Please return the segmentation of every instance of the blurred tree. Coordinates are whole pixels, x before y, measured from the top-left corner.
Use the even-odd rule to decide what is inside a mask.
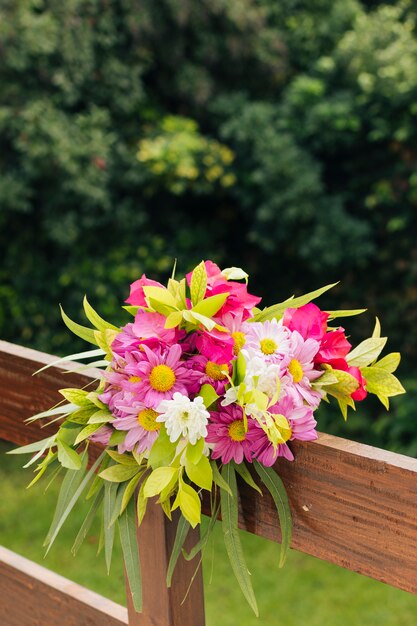
[[[355,340],[373,326],[372,314],[380,314],[393,346],[404,353],[407,376],[413,374],[417,347],[417,210],[417,124],[417,43],[415,3],[348,0],[318,0],[310,4],[296,0],[159,0],[65,0],[3,0],[0,6],[0,242],[0,321],[3,338],[60,353],[78,347],[61,325],[57,305],[60,300],[71,317],[79,318],[83,292],[105,315],[124,320],[117,306],[127,293],[128,284],[144,271],[164,279],[178,256],[180,272],[207,256],[225,265],[243,265],[251,274],[253,288],[271,301],[339,279],[344,285],[324,300],[327,307],[369,305],[370,313],[355,324]],[[387,443],[415,453],[415,434],[405,424],[406,400],[398,410],[399,420],[395,427],[376,411],[372,442]],[[357,435],[363,435],[364,419],[356,417]]]

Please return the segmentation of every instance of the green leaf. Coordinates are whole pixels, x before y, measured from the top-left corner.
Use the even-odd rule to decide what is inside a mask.
[[[212,385],[208,384],[203,384],[199,392],[198,396],[202,397],[204,402],[205,407],[208,408],[218,400],[219,396],[216,392]]]
[[[210,331],[214,329],[216,325],[216,322],[211,319],[211,318],[201,314],[194,310],[193,311],[189,311],[185,312],[188,313],[193,318],[194,322],[195,323],[199,322],[206,328]]]
[[[91,350],[85,351],[77,353],[60,358],[46,365],[39,369],[40,370],[35,371],[33,375],[36,375],[44,371],[61,363],[82,360],[82,359],[91,358],[103,355],[104,351],[100,349],[95,349]]]
[[[175,510],[179,506],[183,515],[194,529],[201,521],[201,501],[196,491],[191,486],[187,484],[180,478],[179,485],[179,489],[171,510]]]
[[[228,484],[233,495],[229,495],[224,489],[220,491],[223,536],[228,556],[234,573],[240,587],[245,597],[257,617],[259,615],[255,596],[253,590],[249,572],[246,565],[240,540],[238,528],[237,485],[235,472],[233,467],[230,463],[223,466],[222,471],[222,476]]]
[[[99,475],[102,478],[106,481],[112,482],[119,483],[130,480],[138,471],[138,467],[135,462],[135,465],[129,466],[120,464],[109,467],[101,472]]]
[[[203,454],[204,446],[204,438],[202,437],[193,445],[188,442],[186,449],[186,460],[194,464],[198,463]]]
[[[81,467],[81,458],[79,454],[74,450],[66,443],[64,441],[58,440],[57,443],[58,459],[62,466],[68,469],[75,470],[79,470]]]
[[[109,411],[105,410],[97,410],[89,419],[89,424],[101,424],[106,423],[112,420],[112,415]]]
[[[173,311],[173,312],[169,314],[166,320],[165,325],[164,327],[167,329],[174,328],[178,326],[181,323],[183,318],[182,311]]]
[[[292,520],[291,511],[289,505],[287,493],[284,485],[280,477],[272,467],[266,467],[254,459],[254,467],[263,483],[270,493],[274,501],[278,514],[280,523],[282,539],[280,552],[279,567],[283,566],[285,562],[291,542],[292,532]]]
[[[135,458],[126,453],[122,454],[112,450],[106,450],[106,453],[115,461],[119,464],[135,467],[138,472],[139,469],[138,463]]]
[[[287,308],[299,308],[310,302],[338,284],[339,283],[334,283],[321,288],[299,297],[295,298],[290,298],[283,302],[273,305],[270,307],[266,308],[252,318],[252,321],[261,322],[274,319],[280,319]]]
[[[374,363],[373,367],[381,369],[389,373],[393,373],[398,367],[400,363],[401,357],[400,353],[390,353],[384,357],[380,360]]]
[[[84,296],[83,305],[85,313],[87,318],[98,330],[102,330],[111,329],[120,332],[119,328],[101,318],[89,303],[86,296]]]
[[[150,474],[146,481],[144,489],[144,497],[149,498],[162,493],[160,492],[177,479],[179,468],[171,467],[159,467]]]
[[[370,337],[362,342],[346,356],[346,360],[350,366],[362,367],[367,366],[375,360],[376,360],[386,344],[387,339],[386,337],[380,338],[374,338]]]
[[[405,393],[405,390],[398,379],[392,374],[378,367],[373,366],[371,367],[364,367],[361,369],[362,373],[366,380],[366,388],[368,392],[387,398]]]
[[[335,319],[343,317],[350,317],[354,316],[359,315],[367,311],[367,309],[353,309],[349,310],[344,310],[328,311],[330,310],[324,311],[329,314],[329,321],[333,319]]]
[[[95,432],[99,429],[101,428],[102,424],[100,423],[92,423],[94,424],[89,424],[83,428],[79,434],[78,435],[75,441],[75,445],[77,445],[88,438],[89,437]]]
[[[99,508],[103,500],[103,492],[101,488],[96,494],[91,506],[88,512],[76,537],[73,545],[71,549],[72,553],[75,557],[77,553],[89,531]]]
[[[353,392],[357,390],[359,386],[359,384],[356,378],[347,372],[340,370],[332,369],[331,373],[337,378],[338,382],[334,384],[330,384],[325,386],[325,392],[330,394],[337,398],[340,398],[347,402]]]
[[[172,549],[170,558],[167,570],[166,579],[166,584],[169,589],[171,587],[172,577],[173,573],[183,546],[187,537],[188,533],[190,529],[190,525],[188,521],[181,515],[178,521],[174,543]]]
[[[135,511],[132,499],[118,521],[120,538],[124,559],[125,566],[133,603],[134,607],[137,612],[141,612],[142,608],[142,593],[141,570],[137,537],[137,530],[135,520]]]
[[[207,274],[204,261],[203,261],[198,265],[196,266],[192,273],[190,287],[191,301],[194,306],[204,299],[207,287]]]
[[[124,442],[125,439],[128,431],[124,431],[114,430],[110,437],[109,444],[107,445],[112,446],[118,445]]]
[[[175,310],[177,309],[177,304],[175,299],[172,295],[166,288],[162,287],[148,286],[144,286],[143,289],[146,299],[151,307],[154,308],[154,306],[159,304],[165,307],[171,308]]]
[[[376,319],[375,326],[373,331],[372,338],[380,338],[381,336],[381,325],[379,320],[377,316]]]
[[[66,504],[65,508],[48,541],[48,547],[45,556],[49,551],[53,544],[59,532],[76,503],[89,482],[98,466],[101,462],[104,455],[104,451],[83,477],[76,490]]]
[[[209,460],[206,456],[201,456],[201,457],[197,464],[195,464],[187,460],[185,467],[188,476],[190,480],[198,486],[209,491],[211,490],[213,479],[213,475]]]
[[[72,321],[65,313],[63,309],[60,304],[61,315],[64,322],[71,332],[82,339],[97,346],[97,342],[95,338],[93,329],[88,328],[78,324],[78,323]]]
[[[208,541],[216,523],[220,509],[220,503],[216,510],[210,517],[206,530],[201,536],[200,540],[193,546],[193,547],[188,554],[184,549],[182,550],[185,560],[189,561],[193,559],[198,553],[203,551]]]
[[[245,280],[246,284],[248,281],[249,275],[241,268],[232,266],[234,267],[232,267],[223,269],[221,272],[222,276],[223,276],[228,280],[234,281],[239,280]]]
[[[211,461],[211,465],[213,473],[213,480],[218,487],[224,490],[231,496],[233,495],[231,490],[228,484],[223,478],[220,473],[216,462],[215,461]]]
[[[174,458],[177,444],[171,442],[164,426],[162,424],[159,434],[152,447],[149,455],[148,464],[154,469],[159,467],[168,466]]]
[[[244,461],[240,464],[234,463],[234,469],[248,485],[257,491],[262,495],[262,492],[258,485],[256,484],[247,467]]]
[[[138,526],[142,523],[144,516],[146,512],[148,499],[145,497],[144,492],[144,487],[146,483],[147,482],[143,482],[139,490],[137,501],[137,512]]]
[[[56,435],[52,436],[27,445],[16,448],[6,452],[6,454],[14,455],[31,453],[41,451],[45,451],[46,449],[54,444]]]
[[[111,524],[111,520],[115,507],[118,485],[114,483],[105,482],[104,487],[104,502],[103,511],[104,533],[104,545],[106,566],[108,575],[110,573],[112,553],[113,550],[115,526]]]
[[[78,409],[74,411],[68,416],[67,421],[82,425],[86,425],[92,416],[96,411],[96,407],[90,404],[89,406],[85,406]]]
[[[91,404],[88,398],[88,392],[84,390],[75,388],[66,388],[64,389],[60,389],[59,392],[67,401],[78,406],[88,406]]]
[[[25,420],[25,422],[30,423],[42,418],[55,416],[56,415],[60,416],[64,416],[69,414],[78,409],[77,405],[69,404],[65,404],[63,405],[57,406],[51,409],[38,413]]]
[[[82,463],[82,466],[80,470],[67,470],[61,485],[53,518],[43,545],[47,545],[55,531],[58,524],[69,503],[76,492],[86,472],[88,458],[86,452],[84,452],[81,459]]]
[[[130,314],[135,317],[138,311],[141,307],[135,306],[127,305],[122,307],[124,309]]]
[[[198,313],[206,317],[210,318],[214,316],[221,308],[227,299],[230,294],[227,292],[214,295],[204,299],[194,306],[193,305],[192,313]]]
[[[120,510],[120,514],[125,510],[130,500],[133,496],[136,488],[143,474],[143,471],[140,471],[131,479],[127,485],[122,498]]]

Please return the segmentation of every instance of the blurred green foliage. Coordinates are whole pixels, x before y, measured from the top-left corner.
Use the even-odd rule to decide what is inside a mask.
[[[403,352],[403,377],[410,379],[408,397],[398,401],[389,417],[377,406],[352,418],[355,435],[373,443],[417,454],[417,427],[410,417],[417,394],[415,359],[417,355],[417,35],[415,3],[348,0],[280,0],[201,0],[119,0],[3,0],[0,6],[0,310],[1,337],[60,354],[80,347],[59,322],[58,302],[78,320],[84,292],[104,316],[123,322],[118,305],[127,296],[128,284],[144,272],[161,279],[167,277],[176,256],[180,272],[209,256],[222,265],[241,265],[250,272],[252,288],[270,302],[340,279],[343,285],[322,300],[325,308],[369,306],[369,314],[349,322],[355,342],[370,331],[377,313],[391,339],[389,348]],[[352,437],[352,428],[337,420],[341,432]],[[334,430],[333,419],[322,417],[326,430]]]

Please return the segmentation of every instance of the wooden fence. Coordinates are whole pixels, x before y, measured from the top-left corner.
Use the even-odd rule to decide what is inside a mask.
[[[417,594],[417,460],[321,433],[317,442],[294,443],[295,463],[278,460],[276,467],[287,488],[294,524],[292,547],[296,549],[410,592]],[[159,506],[150,506],[140,529],[139,540],[142,568],[146,575],[143,582],[144,609],[141,615],[134,613],[127,587],[128,610],[5,549],[0,549],[0,582],[1,612],[4,626],[55,626],[58,622],[62,626],[118,626],[122,624],[133,626],[205,626],[202,575],[197,576],[185,603],[180,605],[196,564],[180,559],[175,572],[171,589],[166,589],[165,580],[167,561],[175,534],[175,524],[165,519]],[[24,425],[24,419],[53,405],[58,399],[57,390],[64,387],[85,386],[93,375],[68,373],[65,366],[51,368],[33,378],[33,372],[56,359],[49,355],[0,341],[0,438],[22,446],[47,435],[48,429],[41,430],[38,423]],[[242,484],[239,523],[242,529],[274,541],[280,541],[276,511],[268,493],[260,496]],[[195,543],[198,530],[188,536],[189,545]],[[203,510],[208,511],[208,503],[203,503]]]

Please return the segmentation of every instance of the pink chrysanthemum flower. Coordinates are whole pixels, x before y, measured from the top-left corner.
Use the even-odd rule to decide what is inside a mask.
[[[185,367],[184,363],[180,361],[182,354],[182,348],[178,343],[168,348],[161,347],[154,351],[143,345],[143,359],[135,364],[126,365],[126,371],[131,375],[137,376],[140,380],[134,387],[135,396],[148,407],[156,409],[162,400],[171,400],[175,392],[188,396],[190,387],[194,381],[196,374]]]
[[[203,384],[210,384],[215,390],[218,395],[222,395],[224,393],[225,387],[229,382],[227,376],[232,374],[232,367],[227,363],[220,364],[209,360],[208,358],[203,355],[195,355],[187,360],[185,364],[196,373],[195,387],[189,393],[198,393],[198,392]]]
[[[128,431],[125,439],[123,443],[119,445],[119,452],[131,451],[136,448],[137,453],[148,452],[158,437],[161,424],[155,421],[159,414],[153,409],[140,402],[135,402],[130,406],[123,407],[125,417],[118,418],[112,421],[112,424],[117,430]]]
[[[89,439],[93,442],[101,444],[107,446],[109,442],[111,436],[114,431],[109,425],[104,424],[104,425],[100,427],[97,431],[90,435]]]
[[[317,423],[314,417],[312,408],[304,404],[298,405],[287,395],[278,403],[269,409],[270,414],[282,415],[287,419],[291,432],[289,440],[296,440],[309,441],[317,439],[317,433],[315,429]],[[256,428],[249,435],[253,457],[266,466],[272,466],[278,457],[283,457],[290,461],[294,460],[294,456],[287,443],[280,443],[275,450],[273,445],[269,440],[266,434],[260,426],[256,423]]]
[[[291,334],[289,330],[283,326],[281,321],[273,320],[262,322],[256,322],[247,324],[246,340],[245,349],[249,349],[255,354],[261,357],[267,362],[287,364],[290,359],[289,355],[291,347]]]
[[[233,339],[234,344],[233,347],[233,352],[234,356],[237,356],[246,343],[246,335],[251,325],[243,321],[243,314],[242,312],[236,315],[231,314],[233,313],[227,312],[222,318],[221,322],[224,327],[229,331]]]
[[[291,397],[295,403],[301,403],[306,402],[313,407],[317,407],[323,395],[318,391],[312,389],[311,382],[321,376],[322,372],[314,367],[313,360],[318,351],[320,346],[319,342],[313,339],[306,339],[305,341],[298,331],[292,331],[291,336],[290,359],[287,370],[291,383],[287,385],[285,390],[287,395]]]
[[[215,459],[221,458],[223,463],[229,463],[232,459],[238,464],[242,463],[244,458],[250,462],[252,458],[249,434],[255,426],[255,421],[248,417],[248,431],[245,433],[243,418],[242,408],[234,404],[224,407],[218,412],[211,412],[208,427],[208,434],[206,438],[206,443],[215,444],[210,458]]]

